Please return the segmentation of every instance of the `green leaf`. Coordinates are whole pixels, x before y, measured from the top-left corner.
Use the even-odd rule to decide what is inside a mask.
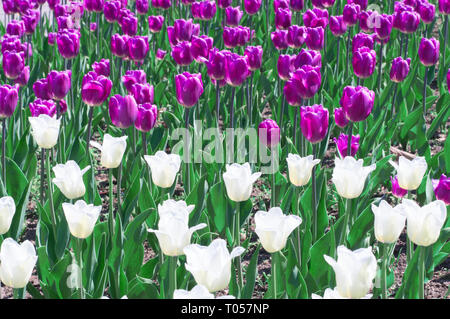
[[[256,280],[258,262],[258,258],[261,245],[258,245],[255,250],[251,258],[247,268],[245,277],[246,281],[246,282],[242,290],[241,298],[245,299],[249,299],[251,298],[253,293]]]

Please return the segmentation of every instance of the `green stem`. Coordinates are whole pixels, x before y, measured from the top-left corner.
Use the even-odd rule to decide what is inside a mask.
[[[167,298],[173,298],[173,294],[175,289],[177,289],[177,277],[176,273],[177,267],[178,257],[176,256],[173,256],[169,257],[169,289],[168,293]]]
[[[85,296],[83,286],[83,268],[82,251],[83,239],[77,238],[73,238],[76,240],[77,244],[77,249],[78,261],[80,269],[79,276],[79,295],[80,299],[85,299]]]
[[[425,67],[424,81],[423,90],[423,100],[422,98],[423,115],[423,116],[425,120],[426,110],[426,97],[427,79],[428,67]]]
[[[89,144],[91,136],[91,130],[93,115],[94,107],[89,107],[88,124],[87,132],[86,143],[86,153],[89,157]]]
[[[378,92],[381,96],[381,86],[382,76],[381,71],[382,67],[383,53],[383,43],[381,40],[379,52],[379,57],[378,74]]]
[[[277,205],[276,194],[276,174],[274,164],[275,159],[274,152],[275,154],[274,148],[278,146],[275,146],[271,148],[271,164],[273,167],[272,174],[272,178],[271,197],[271,206],[274,207]]]
[[[114,235],[114,203],[113,184],[113,173],[112,169],[109,169],[109,210],[108,223],[111,243],[112,243],[112,239]]]
[[[301,270],[302,263],[301,252],[301,240],[300,242],[301,236],[301,228],[299,227],[298,226],[296,230],[297,232],[297,245],[298,261],[299,269]],[[301,217],[301,214],[299,208],[300,189],[299,187],[295,187],[295,191],[294,208],[294,213],[298,214],[296,215],[300,217]]]
[[[149,154],[150,152],[148,151],[147,144],[146,132],[142,132],[142,147],[143,155]],[[151,195],[152,193],[152,186],[151,171],[150,167],[147,167],[148,181],[148,185],[150,193]]]
[[[236,202],[235,221],[235,247],[241,246],[240,245],[240,231],[241,227],[240,222],[240,202]],[[236,266],[238,274],[238,282],[239,292],[243,285],[242,268],[241,261],[241,257],[237,256],[235,260],[236,260]]]
[[[351,156],[351,147],[352,137],[353,123],[351,120],[348,125],[349,125],[348,132],[347,150],[347,156]],[[343,157],[345,157],[344,155]]]
[[[389,257],[389,245],[386,243],[380,243],[382,250],[382,255],[383,261],[382,259],[381,278],[381,287],[382,299],[387,299],[387,283],[386,279],[387,273],[387,264]]]
[[[16,299],[24,299],[25,297],[25,290],[26,292],[25,288],[14,288],[13,291],[13,298]]]
[[[419,272],[419,299],[424,299],[424,289],[425,269],[425,257],[426,247],[418,246],[419,252],[419,261],[418,259],[419,266],[418,264],[419,268],[418,270]]]
[[[3,182],[6,189],[6,118],[3,118],[2,123],[2,174]]]
[[[313,229],[313,242],[317,241],[318,237],[318,227],[317,206],[317,196],[316,175],[315,173],[316,169],[316,165],[314,165],[312,169],[312,178],[311,176],[312,184],[312,200],[313,220],[313,224],[314,222]],[[317,144],[313,144],[313,157],[316,158],[317,146]]]
[[[414,252],[414,248],[413,243],[409,238],[407,235],[406,245],[407,247],[407,262],[409,263],[412,259]],[[409,190],[407,194],[407,195],[404,197],[412,200],[412,194]]]
[[[273,299],[277,299],[277,285],[278,259],[278,252],[276,252],[271,254],[271,262],[272,270],[271,268],[272,287],[273,291],[272,292],[272,297]]]
[[[53,201],[53,194],[51,178],[51,174],[50,153],[50,148],[47,154],[46,166],[47,168],[47,182],[48,186],[49,198],[51,214],[52,225],[55,241],[57,237],[56,224],[56,218]]]
[[[40,202],[43,208],[44,204],[44,188],[45,170],[45,149],[42,148],[41,153],[41,170],[40,189]]]
[[[341,237],[339,241],[339,245],[344,245],[347,235],[347,233],[350,229],[350,219],[352,207],[352,199],[347,199],[346,202],[346,211],[344,214],[344,227],[341,233]]]
[[[347,40],[346,51],[346,61],[345,78],[349,77],[348,76],[349,70],[349,67],[350,43],[351,38],[352,30],[353,27],[349,27],[348,30]]]
[[[189,162],[190,148],[189,127],[189,108],[185,108],[185,127],[187,131],[186,137],[187,139],[185,147],[186,151],[185,158],[185,176],[186,180],[184,182],[184,186],[185,194],[186,198],[190,193],[190,171]]]

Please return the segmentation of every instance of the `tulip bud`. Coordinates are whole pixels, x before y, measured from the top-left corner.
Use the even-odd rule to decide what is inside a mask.
[[[121,5],[120,1],[115,0],[111,0],[109,1],[105,1],[104,4],[104,11],[103,9],[104,16],[107,22],[112,23],[116,21],[117,21],[118,13],[121,7]]]
[[[226,170],[223,174],[223,178],[226,188],[228,196],[232,201],[236,202],[240,202],[247,201],[250,197],[252,190],[253,183],[261,176],[261,172],[253,173],[252,175],[249,163],[241,164],[234,163],[230,165],[228,163],[226,166]]]
[[[177,174],[180,168],[181,163],[181,159],[179,155],[175,154],[168,154],[162,151],[157,151],[154,156],[144,155],[144,158],[151,170],[152,174],[151,173],[153,183],[158,186],[162,188],[168,188],[172,186],[175,180]]]
[[[295,58],[294,65],[295,69],[298,69],[305,65],[309,65],[312,67],[316,67],[321,68],[322,64],[321,57],[321,55],[319,51],[311,50],[304,49],[302,48]]]
[[[262,62],[262,60],[263,50],[261,46],[249,46],[245,48],[245,53],[244,53],[247,59],[247,63],[249,68],[249,70],[254,71],[261,68]]]
[[[425,38],[422,38],[422,39],[419,46],[418,52],[419,58],[421,62],[424,66],[431,66],[436,64],[439,59],[440,48],[440,44],[439,41],[434,38],[429,39]]]
[[[450,178],[443,174],[442,174],[439,180],[432,179],[432,183],[433,187],[436,198],[445,202],[446,205],[450,205]]]
[[[262,245],[265,250],[270,253],[274,253],[283,249],[286,245],[287,239],[293,230],[301,224],[302,220],[299,216],[291,215],[284,215],[280,207],[273,207],[268,212],[264,211],[258,211],[255,215],[255,233],[257,234]]]
[[[32,135],[38,146],[44,149],[49,149],[55,146],[57,142],[59,133],[60,125],[61,118],[51,117],[45,114],[42,114],[37,117],[30,117],[28,118],[31,125],[31,131]]]
[[[241,10],[239,6],[235,7],[227,7],[225,10],[225,23],[226,25],[235,27],[238,26],[241,19],[243,15],[243,11]]]
[[[13,80],[19,77],[22,72],[24,68],[24,59],[22,54],[17,52],[11,51],[7,51],[3,53],[3,70],[5,74],[6,77]]]
[[[306,39],[307,33],[307,28],[303,26],[292,25],[288,28],[287,39],[287,43],[289,47],[294,48],[300,48],[304,43]]]
[[[374,226],[375,236],[378,241],[384,243],[395,243],[398,239],[401,233],[405,226],[406,217],[401,209],[397,206],[393,208],[383,199],[378,207],[372,204],[372,211],[374,215]]]
[[[380,39],[385,39],[389,38],[393,25],[393,15],[379,14],[375,17],[374,30],[379,40]]]
[[[338,150],[341,157],[342,158],[346,157],[348,153],[348,135],[344,134],[340,134],[339,139],[334,138],[334,143],[335,141]],[[355,156],[359,147],[359,141],[360,137],[361,136],[357,135],[356,136],[352,135],[351,142],[351,154],[349,154],[353,157]]]
[[[166,51],[159,49],[157,49],[156,55],[156,59],[161,60],[163,60],[166,54]]]
[[[194,232],[207,226],[205,223],[202,223],[190,228],[188,227],[189,216],[195,207],[195,205],[187,205],[185,201],[177,201],[168,199],[158,206],[158,212],[160,219],[158,225],[158,230],[149,229],[148,231],[156,234],[162,251],[167,256],[176,256],[183,255],[183,249],[190,244],[191,237]]]
[[[13,82],[21,87],[22,87],[26,86],[29,80],[30,74],[30,68],[29,66],[25,66],[18,78],[16,78]]]
[[[52,32],[48,33],[48,44],[51,46],[53,46],[56,40],[57,34],[55,32]]]
[[[292,74],[295,70],[294,64],[295,56],[287,55],[279,55],[277,63],[277,67],[278,75],[282,80],[287,81],[292,77]]]
[[[225,69],[226,57],[224,53],[216,48],[213,48],[209,53],[209,61],[206,61],[205,63],[207,67],[207,72],[209,77],[216,80],[220,80],[224,79],[225,75]]]
[[[324,9],[325,10],[323,10],[319,8],[314,8],[313,10],[307,9],[303,15],[303,21],[305,26],[310,28],[314,28],[319,27],[326,28],[329,22],[329,18],[328,11]]]
[[[343,89],[343,94],[340,100],[340,104],[344,111],[347,117],[350,121],[357,122],[365,120],[370,114],[372,110],[374,103],[375,95],[374,91],[368,89],[368,88],[360,86],[354,87],[348,86]]]
[[[122,25],[121,23],[122,32],[127,35],[132,36],[136,35],[137,34],[137,30],[138,18],[131,14],[124,16],[121,21]]]
[[[374,35],[370,35],[363,33],[358,33],[353,37],[352,42],[352,53],[354,54],[361,48],[366,47],[373,51],[374,47]]]
[[[448,0],[439,0],[438,2],[439,6],[439,10],[441,14],[447,15],[450,14],[450,1]]]
[[[398,83],[402,82],[405,79],[409,72],[411,59],[409,58],[408,57],[405,61],[402,57],[398,57],[394,59],[393,59],[390,73],[390,77],[391,81]]]
[[[142,70],[130,70],[126,72],[124,76],[122,76],[122,81],[124,85],[128,92],[129,93],[131,93],[133,89],[133,85],[137,83],[144,84],[148,83],[147,82],[146,77],[146,73]]]
[[[427,169],[427,163],[424,157],[416,157],[412,160],[409,160],[403,156],[400,156],[399,160],[399,164],[392,161],[388,162],[396,169],[398,178],[399,186],[404,189],[409,190],[413,190],[417,189],[420,185],[422,181],[424,175]]]
[[[198,284],[192,288],[191,291],[184,290],[182,289],[178,289],[174,290],[173,299],[235,299],[235,297],[230,295],[218,296],[220,297],[215,298],[214,294],[210,293],[206,287]]]
[[[291,13],[289,9],[285,9],[279,8],[275,13],[275,23],[276,29],[286,30],[291,24]]]
[[[17,106],[18,98],[18,89],[19,91],[18,85],[12,86],[5,84],[7,85],[0,85],[0,119],[2,119],[11,117],[15,110]]]
[[[357,4],[351,3],[344,5],[343,14],[343,19],[347,26],[353,26],[357,23],[359,14],[361,10],[360,6]]]
[[[160,32],[164,23],[164,16],[160,16],[149,16],[148,19],[149,29],[152,33],[156,33]]]
[[[8,232],[10,228],[16,209],[15,203],[13,198],[9,196],[5,196],[0,198],[0,235],[2,235]]]
[[[90,141],[90,144],[101,151],[101,165],[109,169],[117,168],[120,164],[122,160],[126,147],[127,143],[126,142],[127,136],[117,137],[113,137],[108,134],[104,134],[103,144],[101,145],[94,141]]]
[[[213,39],[207,36],[203,35],[199,37],[193,36],[191,43],[191,47],[190,49],[192,56],[195,60],[195,61],[199,63],[203,63],[208,57],[209,59],[209,52],[212,48],[213,44]]]
[[[280,129],[276,122],[274,120],[270,119],[266,119],[259,124],[258,130],[259,138],[262,144],[266,146],[271,148],[275,146],[279,143],[280,139]]]
[[[312,106],[301,106],[301,120],[300,124],[302,133],[309,142],[313,143],[317,143],[323,140],[327,134],[329,121],[329,114],[328,110],[321,105],[316,104]]]
[[[203,92],[203,85],[201,75],[200,73],[196,74],[191,74],[185,71],[184,73],[176,75],[175,78],[176,94],[178,103],[179,103],[185,107],[189,108],[195,105],[198,101],[200,97]]]
[[[112,82],[106,77],[102,75],[99,75],[95,72],[91,71],[86,74],[83,78],[82,83],[81,95],[83,102],[90,106],[99,106],[103,104],[109,96],[112,88]]]
[[[329,26],[330,24],[330,29],[333,35],[337,36],[341,36],[345,34],[347,30],[347,26],[343,19],[343,16],[341,15],[339,16],[334,16],[330,17]]]
[[[433,201],[430,203],[422,207],[412,200],[407,199],[403,199],[401,204],[397,206],[407,218],[407,234],[409,239],[415,244],[419,246],[427,247],[433,244],[438,240],[441,230],[447,218],[447,213],[445,203],[440,200]]]
[[[318,159],[313,159],[313,155],[310,155],[303,158],[296,154],[289,153],[287,158],[289,178],[290,182],[294,185],[298,187],[306,185],[309,181],[311,177],[313,167],[321,161]]]
[[[134,124],[138,113],[137,104],[133,96],[129,95],[123,96],[117,94],[110,98],[109,103],[109,112],[112,123],[116,126],[123,129],[127,128]]]
[[[102,59],[98,62],[94,62],[92,66],[92,67],[94,71],[97,75],[102,75],[106,77],[108,77],[110,74],[110,63],[109,59]]]
[[[197,35],[199,35],[199,25],[197,24],[193,24],[192,19],[187,20],[181,19],[179,19],[174,21],[174,27],[173,31],[175,37],[178,42],[186,41],[190,42],[192,38],[192,36]]]
[[[306,99],[312,99],[319,89],[321,84],[321,75],[319,67],[313,67],[309,65],[304,65],[294,72],[292,79],[292,83],[297,91],[301,98]]]
[[[32,243],[26,239],[21,245],[11,238],[6,238],[2,243],[0,253],[0,278],[4,285],[16,289],[25,287],[29,281],[38,257],[37,257],[35,249]]]
[[[307,47],[311,50],[322,50],[324,47],[324,28],[320,27],[316,27],[312,28],[307,28],[307,35],[305,41]]]
[[[287,37],[288,32],[285,30],[278,30],[271,33],[271,39],[273,43],[277,50],[281,50],[286,49],[288,48]]]
[[[218,238],[213,240],[209,246],[201,246],[197,244],[192,244],[185,247],[183,251],[186,256],[186,262],[185,267],[193,276],[197,284],[205,286],[210,293],[224,289],[228,286],[231,276],[231,259],[240,255],[246,250],[241,247],[235,247],[229,254],[225,240]]]
[[[51,98],[57,101],[61,100],[66,96],[69,91],[71,87],[71,73],[70,69],[65,71],[51,71],[47,76],[49,92]]]
[[[137,104],[140,104],[149,103],[153,104],[154,100],[154,89],[153,85],[147,84],[136,83],[132,85],[131,92],[130,92],[133,96],[135,99]]]
[[[349,122],[349,121],[346,116],[345,113],[342,108],[336,108],[334,111],[335,121],[336,125],[342,128],[346,127],[346,126]]]
[[[147,0],[136,0],[136,10],[139,15],[143,15],[147,14],[147,13],[149,9],[149,1]]]
[[[78,55],[80,47],[80,32],[77,30],[69,29],[65,29],[57,32],[57,43],[59,52],[64,59],[70,59],[74,58]]]
[[[376,63],[376,52],[366,47],[360,47],[353,55],[352,62],[353,68],[355,75],[362,79],[370,77],[373,73],[375,69]]]
[[[373,281],[376,275],[377,265],[377,261],[372,251],[372,247],[362,248],[352,251],[342,245],[337,248],[337,261],[329,256],[325,255],[324,256],[325,261],[334,269],[336,280],[336,289],[341,297],[357,299],[365,297],[373,286]]]
[[[261,6],[262,2],[261,0],[244,0],[244,8],[246,12],[248,15],[252,15],[256,14],[259,10]]]
[[[348,199],[356,198],[360,196],[362,192],[364,187],[365,181],[370,173],[376,169],[375,163],[367,167],[363,167],[363,160],[361,159],[357,160],[353,157],[347,155],[344,159],[336,158],[335,161],[335,166],[332,177],[332,182],[334,183],[338,193],[342,197]]]
[[[100,213],[102,206],[95,206],[92,204],[88,204],[83,200],[79,200],[74,203],[76,204],[67,203],[63,203],[62,206],[66,220],[69,227],[70,233],[75,237],[80,239],[84,239],[88,237],[92,234],[95,225]]]
[[[247,62],[246,58],[234,53],[231,53],[226,56],[225,73],[225,79],[228,84],[232,86],[240,86],[246,79],[250,73]]]
[[[128,41],[128,50],[129,56],[133,61],[142,63],[146,56],[149,50],[148,36],[133,36],[135,37],[131,37]]]
[[[408,191],[400,187],[398,182],[398,178],[396,175],[393,179],[391,176],[392,192],[392,193],[395,197],[400,198],[404,197],[408,192]]]
[[[136,129],[137,129],[143,132],[147,132],[149,131],[155,126],[158,115],[158,113],[157,106],[153,104],[149,103],[138,104],[138,114],[135,123],[134,122]]]
[[[290,0],[289,5],[291,11],[295,12],[302,11],[304,8],[304,0]]]
[[[85,194],[86,189],[83,180],[83,175],[90,169],[90,165],[81,170],[77,163],[73,160],[69,160],[66,164],[57,164],[53,169],[55,177],[52,181],[68,199],[75,199],[81,197]]]
[[[118,57],[122,58],[127,56],[129,51],[128,50],[128,44],[129,36],[127,35],[114,34],[111,38],[111,42],[110,42],[112,54]]]

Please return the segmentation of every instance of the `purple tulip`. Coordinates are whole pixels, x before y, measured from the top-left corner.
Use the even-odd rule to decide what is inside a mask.
[[[309,50],[305,49],[301,49],[299,53],[297,55],[295,59],[294,64],[295,69],[298,69],[304,65],[309,65],[313,67],[317,67],[321,68],[322,65],[321,60],[321,55],[319,51]]]
[[[74,58],[78,55],[80,47],[80,35],[79,31],[70,29],[66,29],[61,31],[58,31],[57,36],[57,41],[58,49],[62,57],[66,59],[70,59]]]
[[[66,96],[69,91],[71,87],[71,70],[64,71],[52,71],[47,75],[49,93],[51,98],[52,99],[57,101],[61,100]]]
[[[349,3],[344,6],[343,13],[343,19],[347,26],[353,26],[357,23],[359,14],[361,10],[360,6],[357,4],[353,3]]]
[[[450,0],[438,0],[439,8],[440,13],[442,14],[449,15],[450,13]]]
[[[395,197],[400,198],[404,197],[407,193],[408,192],[407,190],[400,187],[398,182],[398,178],[396,175],[394,178],[390,177],[391,181],[392,188],[391,189],[392,193]]]
[[[329,22],[329,15],[327,10],[323,10],[318,8],[314,8],[313,10],[308,9],[303,15],[303,21],[305,26],[308,27],[314,28],[315,27],[321,27],[325,28],[328,24]]]
[[[116,126],[120,128],[125,129],[133,125],[138,115],[138,108],[135,100],[133,96],[129,95],[123,96],[119,95],[115,95],[109,99],[109,113],[112,123]]]
[[[1,51],[3,55],[6,51],[22,51],[22,44],[18,37],[16,36],[10,36],[7,34],[5,34],[2,39],[1,46]]]
[[[291,13],[289,9],[283,9],[281,8],[277,10],[275,14],[275,23],[276,29],[286,30],[290,25],[291,27]]]
[[[281,136],[280,133],[280,128],[276,122],[274,120],[270,119],[266,119],[259,124],[258,129],[258,133],[260,142],[267,147],[271,148],[277,145],[280,141]]]
[[[29,104],[29,107],[31,112],[31,116],[33,117],[37,117],[42,114],[45,114],[51,117],[53,117],[56,113],[56,103],[52,100],[48,100],[36,99],[35,101]]]
[[[156,33],[160,32],[164,23],[164,16],[149,16],[148,19],[149,29],[152,33]]]
[[[93,70],[99,75],[102,75],[108,77],[110,74],[110,63],[109,59],[102,59],[98,62],[94,62],[92,66]]]
[[[217,10],[215,1],[207,1],[209,0],[200,2],[200,16],[201,20],[208,21],[213,19],[216,14],[216,12]]]
[[[311,50],[316,50],[318,51],[324,48],[324,28],[320,27],[316,27],[314,28],[307,28],[307,34],[305,42],[307,47]]]
[[[33,85],[33,90],[35,94],[36,98],[46,100],[50,100],[51,98],[50,91],[47,78],[43,78],[36,81]]]
[[[350,4],[352,3],[360,6],[360,10],[363,11],[367,9],[368,5],[368,0],[348,0],[349,5]]]
[[[149,50],[148,36],[135,36],[130,38],[128,41],[128,52],[131,59],[136,62],[142,62],[145,58]]]
[[[227,84],[235,87],[241,85],[246,79],[250,73],[248,65],[246,58],[234,53],[230,53],[226,55],[225,72],[225,80]]]
[[[213,40],[212,38],[205,35],[203,35],[199,37],[193,36],[191,43],[191,53],[195,61],[199,63],[204,63],[209,57],[209,52],[212,48],[213,44]]]
[[[353,55],[352,62],[353,68],[355,75],[361,78],[366,78],[370,77],[373,73],[376,65],[376,51],[372,50],[367,47],[360,47]]]
[[[122,82],[127,90],[129,94],[131,94],[133,85],[136,83],[145,84],[147,83],[146,77],[146,73],[142,70],[128,70],[122,78]]]
[[[447,175],[442,174],[439,180],[433,179],[432,182],[433,187],[436,198],[436,199],[444,201],[446,205],[450,205],[450,177],[445,176]]]
[[[286,81],[290,79],[292,75],[292,74],[295,70],[294,63],[294,61],[296,57],[295,55],[280,55],[278,59],[277,66],[278,75],[282,80]]]
[[[247,59],[247,63],[249,68],[249,70],[254,71],[261,68],[263,51],[262,46],[249,46],[245,48],[245,52],[244,53]]]
[[[147,14],[149,7],[149,1],[147,0],[136,0],[136,8],[137,12],[139,15],[143,15]]]
[[[237,28],[226,27],[225,25],[223,32],[223,39],[225,47],[229,48],[233,48],[237,46],[238,44],[238,32]]]
[[[288,31],[284,30],[278,30],[271,33],[271,39],[273,43],[277,50],[281,50],[286,49],[288,48],[287,37]]]
[[[333,139],[336,145],[341,158],[345,158],[347,156],[348,152],[348,135],[344,134],[341,134],[338,139],[335,138]],[[352,135],[351,140],[351,149],[350,154],[353,158],[355,156],[359,147],[359,143],[360,137],[359,135],[355,135],[357,136]]]
[[[167,52],[163,50],[159,49],[157,49],[156,55],[156,59],[161,60],[163,60]]]
[[[352,42],[352,53],[355,54],[358,50],[359,49],[363,47],[366,47],[372,50],[374,49],[374,35],[370,35],[363,33],[358,33],[353,37]]]
[[[302,99],[308,99],[313,97],[320,87],[321,79],[320,68],[315,68],[309,65],[305,65],[293,73],[292,77],[286,82],[284,89],[284,93],[287,101],[290,105],[294,106],[298,106],[302,104]]]
[[[232,1],[233,0],[218,0],[218,5],[221,9],[225,9],[229,7],[230,5],[231,7]]]
[[[3,69],[5,76],[9,79],[13,80],[19,77],[22,72],[24,68],[24,60],[23,53],[16,52],[14,51],[7,51],[3,53]]]
[[[405,60],[401,57],[396,57],[392,62],[392,64],[390,72],[390,77],[391,81],[398,83],[402,82],[406,77],[408,74],[410,70],[410,64],[411,60],[412,59],[408,58]]]
[[[171,0],[152,0],[152,5],[153,7],[162,9],[166,10],[170,8],[172,4],[171,5]]]
[[[349,121],[346,116],[344,110],[341,108],[335,108],[334,113],[335,121],[336,125],[342,128],[346,127],[349,122]]]
[[[196,19],[202,19],[201,14],[201,2],[193,2],[191,6],[191,13],[193,18]]]
[[[21,19],[20,21],[16,20],[12,20],[7,26],[6,31],[9,35],[12,35],[20,37],[24,34],[25,30],[25,26],[23,21]]]
[[[103,104],[109,96],[111,92],[112,84],[111,80],[104,76],[91,71],[89,72],[83,77],[81,95],[83,102],[90,106],[99,106]]]
[[[420,21],[420,16],[412,7],[405,5],[396,5],[395,8],[394,14],[393,27],[399,29],[403,33],[408,33],[406,34],[412,33],[416,31],[419,25]]]
[[[203,92],[203,85],[201,75],[201,73],[195,74],[186,72],[176,75],[175,77],[176,95],[178,103],[187,108],[193,107],[198,101],[200,97]]]
[[[57,34],[55,32],[52,32],[48,33],[48,44],[51,46],[53,46],[56,40]]]
[[[91,23],[90,24],[90,30],[91,32],[95,32],[95,31],[97,28],[97,23],[93,22]]]
[[[103,8],[104,2],[103,0],[84,0],[84,7],[87,11],[94,12],[102,12]]]
[[[366,11],[361,11],[358,17],[359,21],[360,28],[363,32],[370,33],[374,32],[374,25],[373,21],[375,16],[378,12]]]
[[[307,33],[307,28],[303,26],[292,25],[288,28],[287,39],[287,43],[289,47],[294,48],[300,48],[304,43],[306,39]]]
[[[343,94],[340,100],[340,104],[344,111],[346,116],[350,121],[357,122],[365,120],[370,114],[374,105],[375,95],[374,91],[368,89],[368,88],[361,86],[354,87],[350,86],[346,86],[343,91]]]
[[[153,85],[148,84],[134,83],[131,90],[131,94],[135,99],[137,104],[141,104],[148,103],[153,104],[154,102],[154,89]]]
[[[118,57],[122,58],[128,56],[129,52],[128,45],[128,41],[130,37],[127,35],[114,34],[111,38],[111,42],[110,42],[112,54]]]
[[[110,23],[117,21],[119,11],[121,7],[121,5],[120,1],[116,0],[111,0],[109,1],[105,1],[104,4],[104,11],[103,9],[105,19]]]
[[[26,86],[29,80],[30,76],[30,68],[29,66],[25,66],[20,75],[14,81],[14,83],[19,85],[21,87]]]
[[[343,16],[341,15],[339,16],[331,16],[329,22],[330,29],[333,35],[337,36],[341,36],[345,34],[347,30],[347,26],[345,22],[344,24]]]
[[[300,124],[302,133],[308,141],[314,144],[319,142],[323,140],[326,136],[328,130],[329,118],[329,114],[328,110],[321,105],[316,104],[311,106],[301,106],[301,120]]]
[[[29,35],[34,33],[35,30],[40,19],[40,15],[39,11],[35,10],[29,10],[26,15],[23,15],[22,18],[25,28],[25,33]]]
[[[261,0],[244,0],[244,8],[246,12],[248,15],[252,15],[256,14],[259,10],[261,6],[262,2]]]
[[[434,4],[432,4],[427,1],[420,1],[417,10],[422,20],[425,24],[429,24],[434,20],[435,16],[435,12],[436,8]]]
[[[191,51],[191,43],[187,41],[183,41],[174,46],[172,50],[172,57],[177,64],[179,65],[186,66],[191,64],[193,60],[193,57]]]
[[[145,103],[143,104],[139,104],[137,108],[138,108],[138,113],[134,124],[136,128],[137,129],[142,132],[147,132],[151,130],[155,125],[157,120],[158,114],[157,106],[153,104],[149,103]]]
[[[250,40],[254,38],[255,30],[250,30],[250,28],[249,27],[245,27],[239,26],[234,29],[236,29],[237,39],[237,45],[240,46],[245,46]]]
[[[376,17],[375,21],[374,30],[379,40],[380,39],[385,39],[389,38],[393,25],[393,15],[379,14]]]
[[[274,0],[273,3],[274,12],[276,12],[279,8],[288,9],[289,9],[289,0]]]
[[[296,12],[302,11],[304,8],[304,0],[290,0],[289,3],[289,7],[291,11]]]
[[[17,107],[19,86],[17,85],[13,86],[9,85],[5,84],[7,85],[0,85],[0,119],[8,118],[11,117],[14,112],[16,107]]]
[[[336,0],[312,0],[311,2],[314,7],[314,8],[318,8],[322,9],[332,7],[334,5],[335,1]]]
[[[422,39],[419,46],[418,52],[419,58],[421,62],[424,66],[431,66],[435,64],[436,64],[439,59],[440,45],[439,41],[434,38],[426,39],[428,38],[422,38]]]
[[[193,24],[191,19],[187,20],[179,19],[175,21],[173,26],[174,28],[173,30],[175,38],[178,42],[187,41],[191,41],[192,37],[192,36],[196,35],[195,36],[199,35],[199,25],[197,24]]]
[[[241,10],[239,6],[235,7],[227,7],[225,10],[225,24],[229,26],[235,27],[238,26],[241,19],[243,15],[243,11]]]
[[[137,30],[138,20],[134,15],[128,15],[124,17],[123,17],[121,21],[122,23],[121,27],[124,34],[131,36],[133,36],[137,34]]]
[[[209,53],[209,60],[205,62],[207,69],[208,76],[212,79],[217,80],[223,80],[225,76],[225,72],[226,56],[223,52],[218,50],[217,48],[213,48]]]

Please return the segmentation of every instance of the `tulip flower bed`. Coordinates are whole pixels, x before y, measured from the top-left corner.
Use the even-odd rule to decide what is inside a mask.
[[[206,298],[335,299],[448,298],[450,282],[450,137],[450,62],[449,27],[450,1],[404,0],[271,0],[135,0],[85,0],[81,2],[61,0],[2,0],[0,94],[1,149],[0,174],[0,277],[2,298],[70,299],[129,298],[173,299]]]

